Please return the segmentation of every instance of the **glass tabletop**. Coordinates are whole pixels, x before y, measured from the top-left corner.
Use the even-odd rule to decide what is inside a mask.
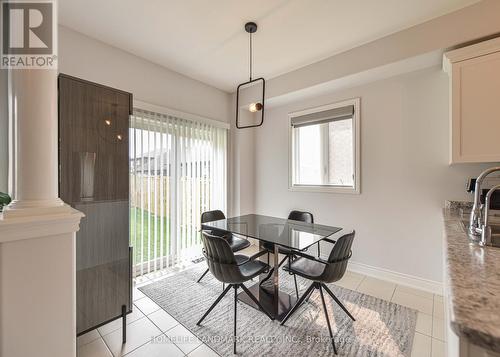
[[[216,221],[208,222],[202,224],[202,229],[227,231],[233,233],[256,239],[265,242],[276,244],[284,247],[298,250],[302,250],[331,235],[339,232],[342,228],[308,223],[298,221],[254,214],[250,214]]]

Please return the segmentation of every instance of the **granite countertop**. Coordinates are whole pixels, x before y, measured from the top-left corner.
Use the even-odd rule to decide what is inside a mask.
[[[460,336],[468,338],[471,343],[496,352],[500,352],[500,248],[487,247],[483,248],[471,243],[461,223],[463,219],[459,209],[449,206],[443,210],[444,218],[444,246],[446,275],[445,282],[446,295],[448,299],[451,328]]]

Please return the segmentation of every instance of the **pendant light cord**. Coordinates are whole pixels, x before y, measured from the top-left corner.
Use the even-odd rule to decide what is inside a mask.
[[[252,33],[250,33],[250,40],[249,44],[250,52],[250,73],[249,78],[250,76],[250,81],[252,81]]]

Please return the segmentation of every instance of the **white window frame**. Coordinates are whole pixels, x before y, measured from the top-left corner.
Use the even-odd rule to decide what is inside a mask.
[[[350,194],[361,194],[360,163],[360,97],[347,100],[294,112],[288,113],[289,147],[288,153],[289,159],[289,191],[310,192],[337,193]],[[353,126],[353,142],[354,174],[354,187],[334,185],[309,185],[297,184],[294,182],[295,178],[295,156],[298,154],[295,152],[294,129],[291,124],[292,118],[314,113],[342,107],[351,105],[354,105]]]

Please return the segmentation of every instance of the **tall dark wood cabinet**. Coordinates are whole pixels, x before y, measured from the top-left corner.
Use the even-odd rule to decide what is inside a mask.
[[[124,311],[130,313],[132,306],[131,255],[129,251],[129,162],[128,145],[129,116],[132,110],[132,94],[69,76],[61,74],[58,81],[59,97],[59,194],[64,201],[85,214],[76,237],[77,334],[81,334],[114,319],[121,317]]]

